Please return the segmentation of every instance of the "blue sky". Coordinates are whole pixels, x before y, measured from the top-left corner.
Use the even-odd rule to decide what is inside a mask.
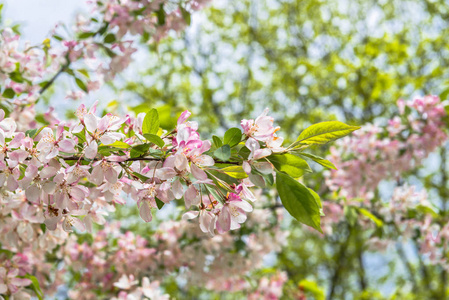
[[[4,18],[6,22],[20,23],[23,36],[32,43],[39,43],[46,38],[48,33],[56,23],[63,21],[67,23],[68,20],[73,20],[76,13],[87,9],[86,1],[80,0],[10,0],[8,1],[1,1],[5,4],[4,13]]]

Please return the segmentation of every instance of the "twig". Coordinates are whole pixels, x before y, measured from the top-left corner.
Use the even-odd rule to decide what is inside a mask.
[[[63,65],[59,71],[39,90],[39,94],[42,95],[54,82],[57,78],[58,77],[69,67],[70,63],[70,61],[69,61],[64,65]]]
[[[348,233],[346,238],[342,245],[341,244],[340,250],[337,257],[337,264],[333,275],[330,283],[329,292],[327,299],[329,300],[333,300],[334,299],[335,289],[339,281],[340,277],[340,273],[345,262],[347,254],[347,250],[353,230],[350,228],[348,228]]]
[[[137,157],[133,158],[129,158],[123,161],[123,162],[134,161],[162,161],[163,159],[151,157]],[[66,161],[70,161],[79,160],[81,156],[71,156],[69,157],[59,157],[62,159]],[[224,161],[218,160],[214,160],[216,164],[217,163],[239,165],[239,162]],[[90,160],[88,160],[83,157],[81,157],[82,160],[87,161],[96,161],[103,160],[103,158],[94,158]],[[104,160],[106,161],[111,162],[115,162],[117,161],[113,161],[105,159]]]

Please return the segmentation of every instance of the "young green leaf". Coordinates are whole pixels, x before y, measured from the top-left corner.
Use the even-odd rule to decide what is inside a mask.
[[[231,155],[231,150],[229,145],[227,144],[224,145],[216,150],[214,153],[214,156],[220,160],[222,161],[226,161],[230,159]]]
[[[178,8],[180,8],[182,16],[187,25],[189,26],[191,22],[191,17],[190,13],[183,7],[181,6]]]
[[[313,228],[322,233],[320,225],[320,209],[314,197],[310,192],[309,189],[288,175],[281,172],[276,172],[276,186],[282,202],[287,211],[296,219],[300,222]]]
[[[140,144],[142,145],[137,145],[133,147],[132,148],[130,152],[130,157],[133,158],[139,157],[146,154],[148,151],[150,147],[150,144]]]
[[[6,89],[5,89],[2,95],[5,98],[12,99],[15,95],[15,93],[13,89],[12,88],[8,88]]]
[[[84,143],[86,142],[85,133],[84,135],[85,131],[83,128],[83,131],[78,133],[74,133],[74,134],[77,138],[78,136],[79,142]]]
[[[247,160],[251,152],[245,145],[244,147],[243,147],[239,150],[238,155],[240,156],[245,160]]]
[[[438,213],[431,207],[426,205],[418,204],[415,208],[416,211],[423,214],[430,214],[434,219],[438,219],[440,217]]]
[[[319,286],[316,282],[307,280],[303,279],[305,280],[301,280],[298,285],[300,288],[301,289],[311,293],[316,300],[325,300],[325,294],[324,289]]]
[[[310,193],[312,194],[314,198],[320,209],[320,216],[325,216],[324,212],[323,211],[322,205],[320,197],[315,191],[310,188],[308,188]]]
[[[215,147],[218,148],[222,146],[223,144],[223,143],[220,138],[214,135],[212,137]]]
[[[151,134],[148,133],[144,134],[144,136],[148,141],[153,143],[159,147],[162,148],[165,144],[163,140],[157,135],[155,134]]]
[[[361,127],[355,126],[351,126],[338,121],[328,121],[314,124],[307,128],[301,133],[297,139],[297,143],[298,142],[309,145],[314,144],[324,144],[331,141],[341,138],[360,128]]]
[[[358,209],[360,213],[371,220],[375,223],[377,227],[379,227],[383,226],[383,222],[369,211],[363,208],[360,208]]]
[[[44,126],[38,129],[27,130],[25,134],[27,135],[25,136],[32,138],[32,139],[36,138],[36,136],[40,134],[43,129],[47,127],[48,126]]]
[[[93,36],[96,33],[94,32],[83,32],[79,34],[78,37],[80,39],[86,39]]]
[[[116,41],[116,37],[113,33],[109,33],[109,34],[105,36],[104,41],[106,43],[111,44],[109,43],[114,43]]]
[[[150,178],[143,175],[137,172],[133,172],[132,174],[138,178],[143,182],[145,182],[150,179]]]
[[[227,144],[231,147],[233,147],[239,143],[240,143],[242,137],[242,133],[240,129],[238,128],[231,128],[225,132],[223,143],[226,144]]]
[[[116,141],[113,143],[106,146],[117,148],[126,149],[127,149],[131,147],[130,145],[124,142],[120,141]]]
[[[325,159],[315,155],[308,153],[302,152],[298,154],[309,158],[316,162],[324,167],[331,169],[337,170],[336,166],[331,162]]]
[[[88,91],[87,87],[84,82],[80,79],[76,77],[75,76],[75,81],[79,88],[85,92],[88,93]]]
[[[165,205],[165,203],[161,201],[161,200],[156,197],[155,199],[156,201],[157,206],[159,210]]]
[[[166,14],[163,8],[163,6],[161,3],[159,10],[156,11],[157,18],[158,20],[158,24],[159,26],[163,26],[165,24],[166,20]]]
[[[32,288],[36,295],[39,300],[43,300],[44,295],[40,287],[38,280],[35,276],[28,274],[27,273],[24,277],[28,279],[32,282],[31,284],[31,288]]]
[[[271,155],[267,158],[274,166],[277,170],[286,173],[294,178],[298,178],[302,176],[306,173],[311,173],[312,171],[306,161],[300,157],[292,154],[287,153],[285,154],[275,154]]]
[[[235,178],[240,179],[247,178],[248,176],[243,169],[242,166],[231,166],[221,169],[221,171],[222,171],[229,176]]]
[[[145,116],[144,121],[143,119],[142,130],[143,134],[157,134],[157,133],[159,129],[160,122],[159,121],[158,111],[155,109],[151,109]]]

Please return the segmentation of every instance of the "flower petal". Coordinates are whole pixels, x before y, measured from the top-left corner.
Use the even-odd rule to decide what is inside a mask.
[[[199,214],[199,211],[188,211],[190,212],[186,212],[182,217],[182,220],[187,220],[196,218]]]
[[[146,222],[150,222],[152,219],[150,204],[146,201],[142,201],[140,205],[139,212],[140,215],[142,219]]]
[[[191,165],[191,170],[192,174],[196,179],[201,180],[206,180],[208,178],[206,172],[201,169],[198,167],[193,163]]]

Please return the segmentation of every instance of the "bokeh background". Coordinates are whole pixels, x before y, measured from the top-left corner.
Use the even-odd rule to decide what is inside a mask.
[[[352,1],[280,0],[236,1],[214,0],[208,8],[192,16],[192,25],[184,33],[171,35],[156,46],[141,44],[132,65],[114,81],[82,101],[87,104],[99,99],[102,110],[123,113],[130,109],[137,113],[147,111],[149,106],[158,108],[166,128],[173,124],[177,114],[187,108],[193,112],[204,137],[210,137],[213,132],[223,133],[227,128],[238,126],[241,119],[257,116],[267,106],[282,129],[281,134],[287,141],[294,141],[300,131],[308,125],[325,120],[338,120],[354,125],[383,124],[397,113],[396,101],[401,98],[410,99],[420,95],[433,94],[445,100],[449,93],[449,2],[440,0],[380,1],[356,0]],[[353,230],[349,221],[341,223],[331,236],[315,235],[295,221],[287,219],[285,225],[290,232],[287,244],[279,254],[267,257],[265,266],[285,271],[294,288],[300,281],[310,299],[443,299],[438,281],[444,273],[440,267],[423,267],[415,246],[411,243],[382,252],[372,252],[366,246],[366,233]],[[41,43],[56,23],[74,19],[76,13],[88,11],[88,6],[77,0],[18,0],[6,2],[3,18],[4,24],[19,24],[24,37],[32,43]],[[423,165],[405,175],[403,180],[427,192],[437,206],[446,201],[448,168],[446,161],[448,150],[446,145],[430,156]],[[62,84],[47,95],[40,109],[51,103],[61,116],[80,104],[71,100],[53,101],[64,97],[72,82],[61,77]],[[313,166],[318,172],[306,178],[308,185],[316,188],[323,199],[332,194],[324,186],[323,176],[319,166]],[[386,180],[380,184],[377,197],[387,199],[391,196],[394,182]],[[223,297],[199,288],[188,292],[185,297]],[[410,271],[416,279],[420,293],[410,287]],[[324,156],[328,153],[328,147],[313,150]],[[123,215],[133,215],[124,211]]]

